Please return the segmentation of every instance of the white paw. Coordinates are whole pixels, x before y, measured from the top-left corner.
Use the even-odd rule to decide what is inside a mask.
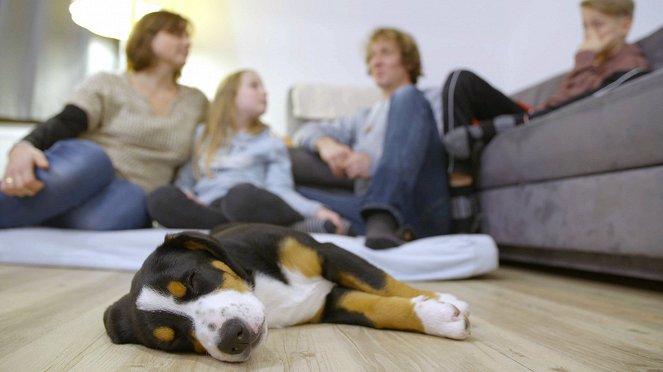
[[[424,326],[424,332],[428,334],[456,339],[466,339],[470,334],[470,326],[468,318],[453,304],[441,302],[436,299],[431,299],[424,296],[420,296],[412,299],[414,310]]]
[[[461,313],[467,317],[469,317],[470,313],[470,309],[469,304],[459,299],[455,296],[450,294],[442,293],[438,293],[438,300],[442,302],[449,303],[455,306],[459,309]]]

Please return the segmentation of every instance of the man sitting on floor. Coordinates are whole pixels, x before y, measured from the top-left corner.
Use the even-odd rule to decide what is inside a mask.
[[[305,188],[298,189],[305,196],[320,201],[351,221],[358,232],[366,235],[366,246],[376,249],[383,249],[400,245],[404,240],[449,233],[451,216],[446,173],[446,157],[429,102],[415,85],[421,73],[421,63],[417,44],[411,36],[399,30],[381,27],[373,32],[366,49],[366,61],[369,73],[383,94],[383,98],[372,106],[349,116],[330,121],[309,123],[295,134],[295,143],[317,154],[327,164],[334,175],[354,179],[355,191],[353,195],[341,195]]]

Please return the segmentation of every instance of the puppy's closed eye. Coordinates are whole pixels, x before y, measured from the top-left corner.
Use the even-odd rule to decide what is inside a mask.
[[[201,287],[199,275],[194,271],[192,271],[187,274],[185,281],[186,285],[189,290],[191,294],[196,295],[200,293]]]
[[[187,272],[183,275],[182,282],[186,289],[186,298],[194,298],[211,292],[218,288],[223,279],[223,273],[213,269],[210,267],[199,267],[198,269],[194,269]]]

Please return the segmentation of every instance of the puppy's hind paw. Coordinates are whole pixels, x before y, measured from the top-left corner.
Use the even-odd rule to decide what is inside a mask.
[[[459,340],[463,340],[467,338],[471,335],[471,330],[469,318],[463,316],[462,318],[455,321],[449,323],[444,326],[445,330],[443,336],[449,338]]]
[[[412,300],[415,312],[421,321],[424,327],[424,332],[427,334],[461,340],[467,338],[470,334],[470,325],[468,317],[464,314],[454,305],[427,298],[420,296]]]

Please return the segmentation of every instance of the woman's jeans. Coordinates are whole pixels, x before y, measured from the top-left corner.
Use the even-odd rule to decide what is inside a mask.
[[[307,188],[297,188],[303,195],[321,202],[351,221],[359,234],[365,234],[364,218],[367,213],[378,210],[390,212],[397,220],[401,228],[410,229],[418,237],[446,234],[450,231],[451,214],[446,169],[447,160],[430,105],[422,93],[412,85],[398,90],[391,97],[387,128],[382,156],[367,192],[361,195],[340,195]]]
[[[38,225],[43,226],[88,230],[116,230],[140,228],[149,226],[149,219],[147,213],[145,192],[138,186],[126,180],[117,178],[112,163],[101,147],[87,140],[65,140],[58,142],[44,152],[50,164],[48,170],[36,169],[35,172],[38,179],[45,183],[45,187],[32,197],[12,197],[0,192],[0,228],[6,228]]]

